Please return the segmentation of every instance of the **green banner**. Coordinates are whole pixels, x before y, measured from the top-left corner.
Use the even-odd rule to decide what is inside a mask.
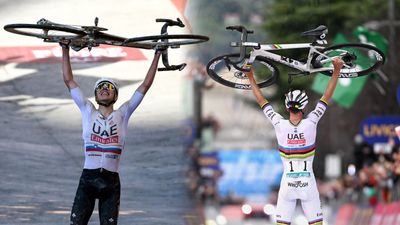
[[[372,44],[373,45],[379,49],[386,55],[388,51],[388,43],[386,39],[380,34],[376,32],[368,30],[367,28],[360,26],[356,28],[353,33],[360,41],[362,43]]]
[[[341,78],[339,79],[334,93],[332,97],[332,100],[341,106],[345,108],[350,108],[353,104],[363,87],[368,76],[361,76],[363,77],[351,78]],[[330,77],[321,74],[317,74],[314,79],[313,86],[312,84],[312,89],[318,93],[323,94],[330,79]],[[338,32],[334,40],[334,44],[348,43],[348,42],[344,35]],[[355,54],[359,57],[364,57],[359,54]]]

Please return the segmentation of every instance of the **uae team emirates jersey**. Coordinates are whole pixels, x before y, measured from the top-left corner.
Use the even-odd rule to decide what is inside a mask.
[[[307,171],[312,173],[312,165],[316,147],[316,139],[317,125],[320,119],[323,115],[326,109],[327,104],[321,99],[317,104],[314,110],[309,113],[305,118],[301,120],[299,124],[295,125],[288,120],[284,119],[281,115],[274,111],[272,107],[269,103],[262,108],[265,115],[271,122],[274,126],[279,150],[284,166],[284,172]]]
[[[84,97],[82,92],[79,87],[69,90],[74,101],[81,111],[82,117],[82,124],[83,130],[82,135],[85,147],[85,158],[84,169],[93,169],[102,168],[114,172],[118,172],[120,157],[123,151],[128,123],[128,121],[131,115],[143,99],[143,94],[137,91],[134,94],[129,101],[125,102],[121,107],[114,111],[107,117],[102,116],[100,112],[96,109],[92,103]]]

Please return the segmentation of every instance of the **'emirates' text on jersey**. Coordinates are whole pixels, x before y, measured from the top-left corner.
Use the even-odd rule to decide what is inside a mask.
[[[110,171],[118,172],[120,158],[124,145],[128,121],[131,115],[143,99],[143,94],[137,91],[134,94],[129,101],[125,102],[121,107],[111,113],[107,118],[103,117],[99,111],[95,108],[93,104],[84,97],[82,92],[79,87],[69,90],[74,101],[79,108],[82,114],[82,124],[83,130],[82,135],[85,147],[85,160],[84,169],[92,169],[103,168]]]

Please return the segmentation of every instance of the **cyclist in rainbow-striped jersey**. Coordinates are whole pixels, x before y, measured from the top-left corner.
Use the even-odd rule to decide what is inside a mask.
[[[333,94],[344,62],[338,58],[333,58],[333,62],[334,69],[330,80],[323,95],[317,104],[314,110],[304,116],[304,109],[308,102],[308,98],[305,92],[300,90],[291,90],[285,96],[285,104],[286,108],[289,113],[289,119],[285,119],[273,109],[272,105],[265,99],[260,89],[256,84],[252,70],[247,73],[251,86],[252,90],[257,102],[262,109],[265,115],[271,122],[275,129],[279,150],[283,164],[284,170],[280,186],[277,203],[276,214],[276,221],[277,225],[290,225],[294,211],[297,199],[301,201],[301,205],[310,225],[322,225],[323,221],[322,209],[316,182],[312,166],[316,148],[316,135],[318,122],[322,117]],[[251,64],[246,66],[251,69]]]

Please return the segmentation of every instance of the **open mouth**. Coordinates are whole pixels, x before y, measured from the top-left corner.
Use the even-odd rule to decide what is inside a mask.
[[[105,96],[103,95],[109,96],[110,95],[108,91],[109,90],[101,90],[100,95]]]

